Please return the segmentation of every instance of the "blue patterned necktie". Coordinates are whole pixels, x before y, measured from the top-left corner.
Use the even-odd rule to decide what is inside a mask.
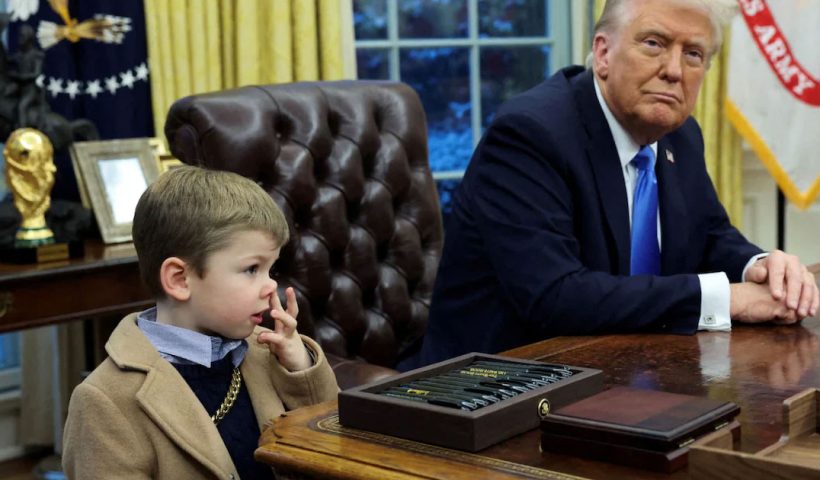
[[[660,271],[660,254],[657,229],[658,202],[657,191],[657,182],[654,170],[655,164],[655,154],[649,146],[643,146],[632,161],[638,170],[638,178],[634,193],[632,219],[631,254],[631,275],[658,275]]]

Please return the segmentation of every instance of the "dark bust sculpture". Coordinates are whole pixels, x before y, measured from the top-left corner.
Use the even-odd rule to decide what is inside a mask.
[[[51,110],[46,98],[44,89],[36,83],[43,70],[44,52],[37,47],[35,31],[30,25],[23,25],[19,33],[19,50],[9,58],[4,47],[0,46],[0,139],[5,140],[13,130],[26,127],[41,131],[51,140],[55,152],[64,152],[74,140],[99,140],[99,134],[93,123],[85,119],[69,120]],[[4,30],[8,23],[8,14],[0,15],[0,31]]]
[[[36,48],[36,38],[34,30],[31,26],[25,25],[20,29],[19,51],[14,54],[11,59],[16,68],[8,72],[8,77],[16,83],[18,91],[17,118],[20,127],[33,127],[44,113],[45,99],[42,89],[36,83],[37,79],[42,73],[42,67],[45,56],[44,52]]]

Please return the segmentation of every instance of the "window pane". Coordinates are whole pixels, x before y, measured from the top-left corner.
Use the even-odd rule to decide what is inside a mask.
[[[387,15],[386,0],[354,0],[353,7],[353,16],[355,32],[355,38],[358,40],[383,40],[387,38]]]
[[[443,180],[437,180],[436,185],[439,196],[441,213],[443,218],[445,227],[446,227],[448,218],[452,211],[452,197],[456,188],[460,183],[462,179],[447,179]]]
[[[524,47],[485,47],[481,49],[480,57],[482,104],[482,126],[486,127],[491,121],[498,107],[506,100],[515,95],[535,86],[549,76],[550,68],[550,46],[526,46]]]
[[[550,36],[548,18],[549,0],[479,0],[478,4],[479,26],[479,37],[503,37]]]
[[[460,170],[465,168],[472,152],[472,133],[470,120],[471,110],[469,86],[469,48],[446,48],[409,48],[400,50],[400,62],[401,80],[416,90],[420,97],[427,117],[431,168],[435,171]]]
[[[19,333],[15,332],[6,334],[0,335],[0,369],[16,367],[20,365],[19,348]]]
[[[368,49],[360,48],[356,50],[357,64],[357,75],[359,79],[366,79],[389,80],[389,49]]]
[[[398,18],[399,26],[399,37],[404,38],[443,38],[466,37],[468,33],[467,0],[404,0],[399,2]]]

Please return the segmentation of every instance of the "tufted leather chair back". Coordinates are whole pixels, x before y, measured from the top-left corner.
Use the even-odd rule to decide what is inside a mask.
[[[235,172],[257,181],[282,208],[290,224],[291,240],[282,250],[274,271],[281,288],[293,285],[299,303],[299,331],[317,340],[328,353],[391,367],[425,331],[431,293],[442,246],[442,223],[436,191],[429,167],[425,113],[414,90],[401,83],[369,81],[342,81],[253,86],[182,98],[172,105],[164,128],[172,153],[185,163]]]

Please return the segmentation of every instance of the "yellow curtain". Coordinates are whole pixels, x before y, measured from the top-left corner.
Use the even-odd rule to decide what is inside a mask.
[[[693,115],[700,125],[703,131],[707,169],[719,196],[733,224],[737,227],[741,227],[743,212],[742,176],[742,150],[740,137],[730,124],[724,112],[724,100],[726,96],[728,61],[728,40],[730,33],[727,28],[724,32],[724,42],[721,52],[712,59],[711,66],[705,78]],[[594,19],[599,18],[606,0],[595,0],[593,8]]]
[[[724,42],[721,51],[712,58],[711,66],[704,80],[695,110],[693,115],[700,125],[703,131],[706,165],[719,197],[735,227],[741,228],[743,212],[742,173],[742,153],[741,138],[731,125],[725,113],[725,101],[727,89],[728,59],[729,52],[728,43]],[[724,38],[729,39],[729,30],[725,29]]]
[[[593,17],[597,22],[597,19],[601,17],[600,16],[603,10],[603,8],[606,2],[606,0],[594,0],[593,13]]]
[[[296,81],[353,79],[356,75],[355,55],[351,0],[144,0],[155,132],[161,137],[168,108],[175,100],[188,95],[255,84],[283,83]]]

